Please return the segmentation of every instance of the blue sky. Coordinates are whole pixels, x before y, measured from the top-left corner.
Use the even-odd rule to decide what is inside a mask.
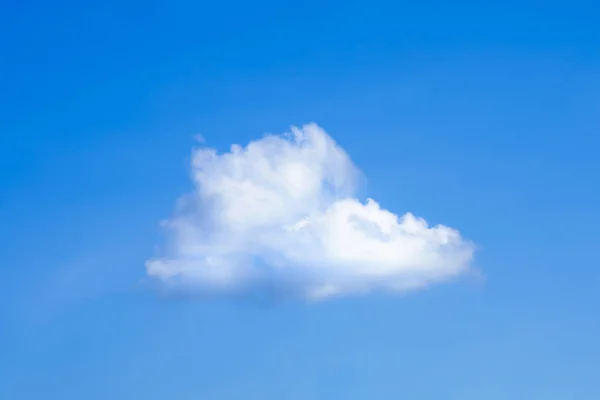
[[[5,2],[0,3],[0,246],[2,258],[0,301],[0,397],[10,399],[441,399],[570,399],[599,397],[600,343],[600,274],[598,256],[600,213],[600,162],[598,158],[600,111],[600,10],[591,2],[406,2],[376,1],[282,3],[269,1],[201,3],[178,0],[152,3],[107,1],[98,6],[73,2]],[[233,143],[244,145],[268,132],[277,133],[314,121],[336,140],[367,178],[361,199],[367,196],[398,215],[409,211],[434,224],[448,225],[476,244],[474,266],[485,278],[467,278],[400,295],[379,292],[338,298],[316,304],[299,301],[266,303],[242,297],[199,300],[167,297],[139,283],[146,278],[145,263],[166,240],[158,222],[171,216],[176,199],[193,188],[188,167],[196,134],[222,153]]]

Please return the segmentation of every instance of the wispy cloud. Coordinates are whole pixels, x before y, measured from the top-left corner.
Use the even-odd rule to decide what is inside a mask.
[[[368,199],[364,202],[356,198],[356,184],[360,173],[344,150],[316,124],[310,124],[278,136],[268,135],[245,146],[232,145],[229,153],[219,154],[214,150],[205,147],[193,150],[192,171],[195,192],[179,200],[175,215],[165,223],[169,241],[164,255],[147,261],[147,273],[170,287],[192,289],[202,292],[236,294],[251,289],[269,287],[313,300],[336,296],[377,291],[401,292],[426,286],[449,279],[469,270],[474,251],[474,244],[462,238],[458,231],[443,225],[429,227],[426,221],[409,213],[400,216],[383,208],[374,200]]]

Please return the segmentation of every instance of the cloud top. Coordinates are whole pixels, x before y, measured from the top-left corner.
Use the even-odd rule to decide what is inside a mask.
[[[383,208],[371,198],[364,202],[356,198],[359,172],[343,149],[317,125],[309,124],[283,135],[268,135],[243,147],[232,145],[229,153],[219,154],[213,149],[203,147],[194,150],[192,156],[192,176],[196,191],[180,200],[175,215],[164,223],[168,231],[169,244],[165,255],[146,261],[147,273],[171,287],[226,294],[259,288],[269,287],[313,300],[336,296],[377,291],[401,292],[422,287],[452,278],[469,270],[474,251],[474,244],[463,239],[457,230],[441,225],[429,227],[426,221],[409,213],[399,216]]]

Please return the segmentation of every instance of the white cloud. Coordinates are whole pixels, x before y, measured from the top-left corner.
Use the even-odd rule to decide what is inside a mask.
[[[146,265],[148,274],[173,287],[183,287],[218,293],[231,293],[258,288],[270,287],[314,300],[333,296],[379,290],[399,292],[422,287],[454,277],[469,270],[474,251],[474,244],[463,239],[457,230],[441,225],[429,227],[425,221],[409,213],[399,216],[382,208],[373,200],[361,201],[355,198],[357,180],[360,174],[346,153],[318,125],[310,124],[280,136],[266,136],[243,147],[232,145],[230,153],[220,154],[209,148],[194,149],[192,169],[195,192],[181,199],[174,217],[165,223],[171,241],[165,256],[149,260]]]

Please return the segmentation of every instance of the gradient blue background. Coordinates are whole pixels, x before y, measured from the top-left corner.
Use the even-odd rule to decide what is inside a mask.
[[[600,398],[600,8],[591,1],[513,1],[475,2],[414,1],[198,2],[177,0],[157,1],[54,2],[1,0],[0,15],[0,399],[172,399],[428,399],[487,400],[526,399],[562,400]],[[170,215],[176,197],[191,189],[187,166],[194,135],[201,134],[218,150],[313,120],[322,126],[344,147],[368,178],[367,194],[395,213],[412,211],[430,222],[454,226],[479,245],[476,262],[486,280],[472,278],[402,297],[376,295],[311,305],[216,300],[205,302],[165,299],[139,285],[144,275],[143,263],[163,240],[157,223]]]

